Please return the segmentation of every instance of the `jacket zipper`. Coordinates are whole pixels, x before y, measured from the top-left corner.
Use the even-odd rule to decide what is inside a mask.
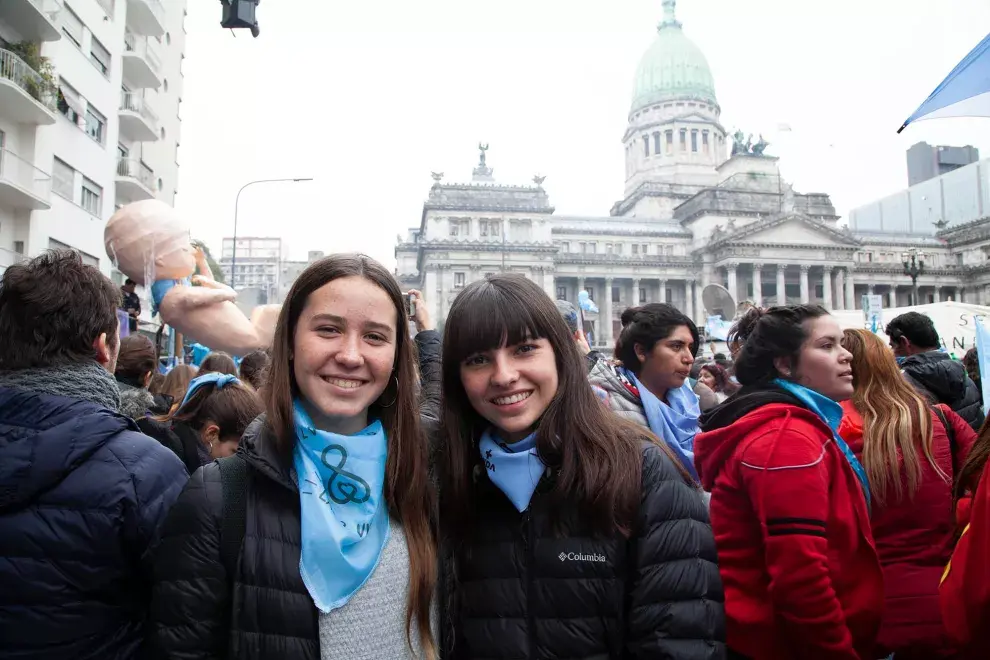
[[[535,545],[532,541],[534,527],[530,508],[527,508],[524,514],[522,534],[526,565],[526,582],[525,593],[526,603],[528,658],[535,658],[536,637],[535,630],[535,617],[533,613],[532,592],[532,587],[535,558]]]

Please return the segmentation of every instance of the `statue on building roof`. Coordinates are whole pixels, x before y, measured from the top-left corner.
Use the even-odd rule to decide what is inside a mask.
[[[752,147],[752,154],[756,156],[762,156],[765,150],[770,144],[760,133],[759,137],[759,141]]]
[[[437,183],[438,183],[442,180],[444,176],[444,172],[431,172],[431,176],[433,180]]]
[[[732,136],[733,144],[731,155],[743,154],[748,152],[748,148],[745,141],[746,137],[742,130],[737,129]]]
[[[945,229],[950,223],[944,219],[940,218],[940,219],[932,223],[938,231]]]
[[[545,180],[546,176],[535,175],[532,180],[534,184],[538,185],[536,186],[541,186]]]
[[[483,144],[480,141],[478,146],[480,153],[480,158],[479,167],[486,167],[486,153],[489,148],[488,142]]]
[[[479,142],[478,146],[480,154],[479,164],[473,171],[473,181],[478,182],[493,182],[493,169],[487,166],[486,157],[486,153],[489,148],[488,143],[483,143]]]

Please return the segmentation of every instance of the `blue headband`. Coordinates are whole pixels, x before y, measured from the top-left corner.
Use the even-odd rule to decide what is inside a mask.
[[[179,408],[183,407],[195,393],[198,389],[208,384],[214,384],[218,390],[232,383],[241,383],[236,376],[215,372],[211,372],[193,379],[190,383],[184,398],[180,404]]]

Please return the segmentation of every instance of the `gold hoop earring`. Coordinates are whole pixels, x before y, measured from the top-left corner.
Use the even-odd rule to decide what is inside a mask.
[[[396,384],[396,392],[392,402],[387,404],[383,404],[379,403],[380,408],[388,408],[392,406],[396,403],[398,396],[399,385],[398,381],[397,376],[392,376]]]

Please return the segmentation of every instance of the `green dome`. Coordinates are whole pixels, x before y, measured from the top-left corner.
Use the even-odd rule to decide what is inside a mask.
[[[631,113],[658,102],[673,100],[700,100],[717,103],[712,74],[706,58],[699,48],[685,36],[679,23],[675,21],[666,21],[659,27],[657,38],[641,59],[636,72]]]

